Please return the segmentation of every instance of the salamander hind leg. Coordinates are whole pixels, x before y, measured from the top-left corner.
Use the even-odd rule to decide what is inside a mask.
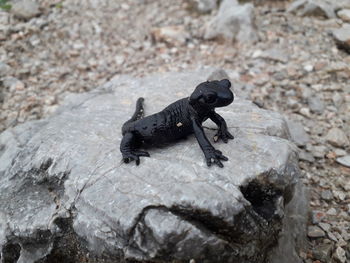
[[[126,163],[128,163],[134,160],[135,160],[137,166],[138,165],[140,164],[140,158],[138,158],[142,156],[144,157],[148,157],[150,156],[148,152],[144,151],[137,150],[134,148],[135,142],[135,137],[132,132],[127,132],[123,137],[120,147],[120,151],[122,152],[123,160]]]

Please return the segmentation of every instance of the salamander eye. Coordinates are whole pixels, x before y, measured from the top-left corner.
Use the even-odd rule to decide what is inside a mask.
[[[214,94],[207,94],[205,97],[205,102],[207,103],[211,103],[215,102],[216,98],[216,95]]]

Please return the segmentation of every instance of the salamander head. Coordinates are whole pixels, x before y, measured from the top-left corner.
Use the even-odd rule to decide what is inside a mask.
[[[234,99],[234,95],[230,89],[231,85],[230,81],[228,79],[224,79],[220,81],[217,80],[204,82],[199,84],[191,95],[189,101],[189,103],[193,106],[195,105],[208,107],[213,108],[226,106],[232,103]]]

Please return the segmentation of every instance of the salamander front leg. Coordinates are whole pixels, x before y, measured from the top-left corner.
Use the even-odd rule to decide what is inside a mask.
[[[138,165],[140,164],[140,158],[138,158],[142,156],[145,157],[150,157],[149,153],[145,151],[143,151],[135,150],[133,146],[135,143],[135,136],[131,133],[126,133],[123,137],[122,141],[120,145],[120,149],[122,153],[124,163],[128,163],[134,160],[135,160],[137,166]]]
[[[221,151],[215,149],[210,143],[205,135],[205,134],[201,125],[194,119],[192,119],[192,122],[195,136],[205,156],[206,161],[208,166],[211,166],[213,163],[217,165],[222,168],[224,167],[221,161],[227,161],[228,159],[227,157],[223,155]]]
[[[214,111],[210,113],[209,117],[218,127],[219,128],[217,133],[214,136],[214,142],[217,142],[220,138],[223,142],[227,143],[229,139],[234,139],[234,136],[228,131],[226,121],[218,114]]]

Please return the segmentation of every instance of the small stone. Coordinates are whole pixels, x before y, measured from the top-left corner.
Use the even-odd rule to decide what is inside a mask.
[[[309,135],[305,132],[304,127],[300,122],[293,121],[289,120],[287,120],[287,123],[291,137],[292,141],[298,146],[305,146],[310,140],[310,139]]]
[[[17,18],[28,20],[36,16],[40,15],[41,11],[40,13],[39,5],[35,2],[31,0],[21,0],[13,3],[11,10],[11,11]]]
[[[301,16],[320,16],[328,18],[334,18],[336,17],[335,10],[334,12],[335,7],[330,3],[325,1],[303,0],[297,0],[291,4],[287,10],[289,12],[295,13]]]
[[[345,9],[338,11],[337,15],[345,22],[350,22],[350,9]]]
[[[333,94],[332,99],[333,102],[335,107],[340,108],[341,104],[342,106],[343,100],[343,96],[342,96],[337,92]]]
[[[329,190],[323,190],[321,193],[321,198],[324,200],[329,201],[333,199],[333,195],[331,191]]]
[[[299,111],[300,114],[308,118],[312,117],[311,116],[310,109],[308,108],[302,107]]]
[[[327,234],[329,238],[330,239],[335,242],[338,242],[338,239],[337,238],[332,232],[328,231]]]
[[[326,216],[327,215],[323,212],[318,210],[313,210],[312,213],[312,217],[311,215],[312,221],[313,224],[317,224],[321,222]]]
[[[304,68],[305,71],[308,72],[312,72],[314,69],[313,65],[305,65]]]
[[[344,249],[339,246],[339,248],[338,246],[333,254],[334,259],[338,262],[343,263],[345,263],[347,259],[346,257],[346,253]]]
[[[341,186],[345,191],[350,192],[350,181],[346,181],[348,182],[344,182],[342,185],[341,183]]]
[[[307,152],[303,150],[302,149],[299,153],[299,159],[305,161],[312,163],[316,160],[315,159],[312,154]]]
[[[345,241],[346,241],[350,240],[350,235],[347,231],[346,229],[341,229],[341,235]]]
[[[125,57],[122,55],[116,55],[114,58],[117,65],[122,65],[125,61]]]
[[[328,159],[335,159],[336,157],[336,155],[334,151],[331,151],[327,153],[326,156]]]
[[[316,238],[323,237],[325,236],[325,232],[323,230],[316,226],[309,226],[308,229],[308,233],[307,235],[312,238]]]
[[[256,31],[255,19],[254,14],[254,5],[250,3],[245,4],[241,5],[235,0],[224,0],[221,4],[219,10],[217,14],[206,26],[204,37],[206,39],[224,39],[230,41],[237,41],[243,43],[252,42],[256,42],[258,39],[258,35]]]
[[[350,144],[349,140],[346,135],[341,129],[337,128],[331,128],[326,136],[326,138],[327,142],[336,147],[344,148]]]
[[[255,50],[252,55],[252,58],[256,59],[254,58],[259,58],[262,54],[263,53],[262,50]]]
[[[214,10],[218,7],[217,5],[218,1],[216,0],[198,0],[196,8],[197,8],[197,12],[198,11],[201,13],[208,13]]]
[[[16,78],[12,77],[8,77],[4,79],[3,82],[4,87],[9,89],[9,90],[13,92],[17,91],[22,90],[25,88],[25,84]]]
[[[273,48],[263,51],[260,57],[274,61],[278,62],[287,63],[288,61],[288,52],[285,50],[278,48]]]
[[[308,98],[308,104],[310,108],[311,111],[318,114],[322,114],[324,110],[325,107],[323,101],[317,96],[311,96],[309,97]]]
[[[170,46],[174,46],[176,44],[182,45],[186,43],[187,39],[191,37],[182,25],[178,25],[180,26],[167,26],[153,29],[151,33],[154,38],[156,42],[164,42]]]
[[[344,24],[341,28],[333,30],[333,36],[338,46],[348,52],[350,52],[350,24]]]
[[[318,71],[326,67],[327,66],[327,62],[321,61],[317,61],[319,62],[316,62],[314,67],[316,71]]]
[[[126,4],[127,3],[122,3],[121,6],[121,8],[125,10],[129,10],[130,9],[130,5]]]
[[[348,242],[347,242],[342,239],[341,239],[337,242],[337,246],[342,247],[344,247],[348,245]]]
[[[334,197],[335,197],[341,201],[344,201],[346,197],[346,194],[342,191],[333,190],[333,193]]]
[[[341,157],[347,155],[347,152],[345,150],[341,149],[338,149],[338,148],[334,150],[335,153],[337,157]],[[349,157],[350,159],[350,156]]]
[[[334,216],[337,215],[337,210],[336,209],[332,207],[332,208],[329,209],[326,213],[326,214]]]
[[[7,64],[0,61],[0,77],[3,77],[9,74],[11,70],[11,67],[7,65]]]
[[[331,225],[327,223],[320,222],[318,225],[322,228],[320,229],[322,229],[327,232],[331,229]]]
[[[324,158],[325,155],[327,151],[327,147],[323,145],[318,145],[320,146],[314,146],[313,149],[313,153],[314,157],[319,158]]]
[[[350,155],[345,155],[347,156],[340,157],[336,159],[336,162],[344,166],[349,167],[350,167]]]
[[[331,254],[333,248],[333,244],[331,243],[327,243],[329,244],[321,244],[317,246],[316,247],[313,251],[313,254],[314,258],[323,262],[330,262]]]

